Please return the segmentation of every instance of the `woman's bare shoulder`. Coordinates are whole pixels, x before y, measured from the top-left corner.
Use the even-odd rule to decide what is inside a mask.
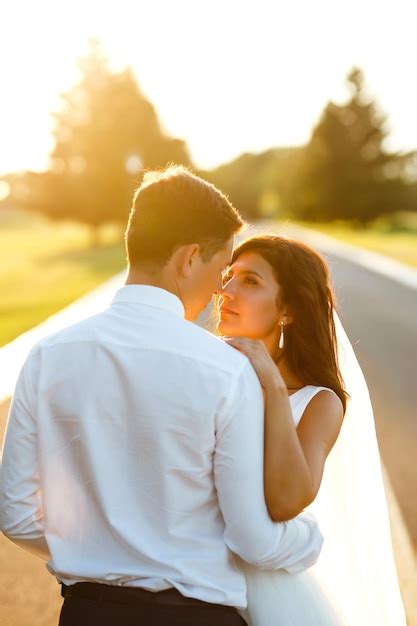
[[[343,422],[344,413],[342,401],[333,390],[325,388],[319,390],[309,402],[305,409],[299,424],[300,428],[309,428],[310,426],[316,430],[319,429],[325,431],[330,435],[337,435]]]

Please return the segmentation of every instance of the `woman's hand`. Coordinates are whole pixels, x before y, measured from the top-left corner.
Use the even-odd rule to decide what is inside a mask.
[[[222,337],[224,341],[248,357],[259,379],[261,386],[267,391],[272,389],[287,390],[286,385],[277,365],[273,360],[262,341],[238,337]]]

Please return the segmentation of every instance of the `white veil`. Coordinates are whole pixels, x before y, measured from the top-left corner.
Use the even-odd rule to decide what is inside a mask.
[[[398,582],[392,547],[388,511],[383,482],[372,407],[366,382],[350,342],[336,313],[335,320],[338,343],[340,370],[350,397],[340,435],[327,460],[322,483],[317,498],[309,508],[317,517],[325,537],[322,554],[313,569],[331,602],[349,626],[406,626],[406,619]]]

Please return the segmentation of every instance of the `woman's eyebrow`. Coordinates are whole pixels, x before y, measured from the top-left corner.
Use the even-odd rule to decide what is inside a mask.
[[[256,276],[260,278],[261,279],[263,278],[259,273],[254,270],[240,270],[240,273],[243,274],[251,274]]]
[[[225,270],[224,278],[229,278],[231,277],[235,274],[241,274],[245,275],[249,274],[254,275],[261,279],[263,279],[263,278],[259,273],[254,270],[248,270],[236,268],[238,269],[234,270],[232,266]]]

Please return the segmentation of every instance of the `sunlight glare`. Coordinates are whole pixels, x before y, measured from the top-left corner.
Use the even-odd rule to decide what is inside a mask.
[[[380,3],[352,0],[342,8],[329,0],[295,0],[291,3],[212,0],[209,4],[162,0],[138,4],[130,0],[105,3],[75,1],[69,5],[50,0],[34,4],[17,0],[7,2],[7,25],[0,40],[0,58],[9,60],[2,67],[2,97],[0,123],[3,150],[0,156],[0,173],[27,168],[40,169],[48,167],[48,155],[53,145],[51,112],[60,109],[60,95],[77,81],[76,59],[85,54],[89,37],[95,36],[102,40],[104,52],[115,70],[131,65],[145,94],[156,108],[163,127],[168,133],[187,142],[192,158],[199,167],[210,167],[233,158],[245,151],[260,151],[275,146],[300,145],[307,141],[328,99],[343,101],[346,97],[345,76],[353,65],[359,65],[364,71],[370,91],[388,117],[388,128],[393,132],[388,144],[394,150],[409,150],[417,145],[416,92],[410,88],[410,78],[414,73],[414,58],[410,47],[414,37],[411,4],[404,0],[398,0],[395,11]]]
[[[11,190],[10,184],[6,181],[0,180],[0,201],[7,199],[10,194]]]

